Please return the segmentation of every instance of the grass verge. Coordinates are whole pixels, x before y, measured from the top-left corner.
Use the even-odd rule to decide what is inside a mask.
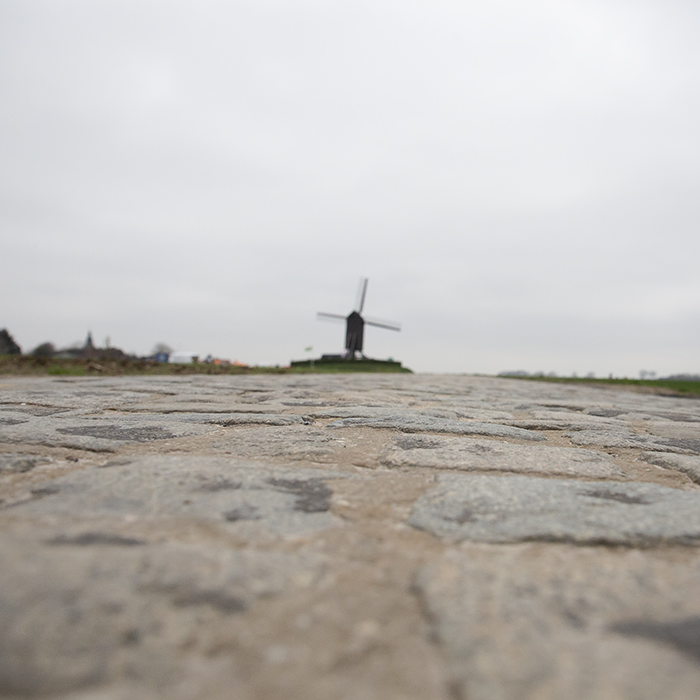
[[[700,397],[700,381],[688,380],[658,379],[650,380],[615,378],[598,378],[558,377],[536,376],[509,376],[505,378],[533,381],[593,385],[614,386],[653,393],[679,396]]]

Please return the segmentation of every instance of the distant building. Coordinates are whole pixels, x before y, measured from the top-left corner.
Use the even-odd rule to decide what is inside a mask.
[[[88,332],[85,342],[83,346],[64,349],[56,353],[53,357],[68,359],[77,359],[116,360],[127,358],[129,356],[121,350],[113,347],[97,348],[94,344],[91,332]]]
[[[178,351],[170,353],[168,360],[169,363],[184,364],[188,364],[197,363],[199,359],[199,354],[194,352],[186,351]]]
[[[93,343],[92,335],[90,331],[88,331],[87,337],[84,345],[82,349],[83,357],[88,358],[93,358],[96,353],[96,349]]]

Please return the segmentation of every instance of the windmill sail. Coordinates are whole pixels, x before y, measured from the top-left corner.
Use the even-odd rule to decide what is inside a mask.
[[[395,331],[401,331],[401,324],[385,321],[373,320],[365,319],[365,324],[382,328]]]
[[[366,294],[368,282],[368,278],[361,278],[359,287],[358,292],[358,296],[356,306],[356,311],[360,314],[362,313]]]

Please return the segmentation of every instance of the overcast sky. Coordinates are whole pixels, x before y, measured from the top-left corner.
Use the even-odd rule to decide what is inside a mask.
[[[395,357],[417,371],[493,373],[516,369],[637,376],[642,368],[663,374],[700,371],[700,7],[696,0],[409,0],[47,1],[0,2],[0,328],[7,327],[25,352],[47,339],[60,346],[83,340],[87,332],[125,350],[148,354],[156,342],[255,364],[287,364],[290,359],[343,350],[344,326],[316,321],[316,311],[347,314],[353,309],[359,277],[369,277],[366,314],[403,323],[402,333],[367,328],[364,352],[373,357]]]

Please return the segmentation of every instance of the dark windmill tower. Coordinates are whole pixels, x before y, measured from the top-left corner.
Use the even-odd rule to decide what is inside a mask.
[[[364,319],[362,315],[368,282],[368,278],[362,278],[358,292],[358,298],[355,310],[346,317],[342,315],[318,312],[317,316],[321,319],[344,320],[346,323],[346,338],[345,345],[347,359],[355,359],[358,353],[363,358],[365,357],[363,350],[363,337],[365,324],[396,331],[400,331],[400,324],[374,320]]]

